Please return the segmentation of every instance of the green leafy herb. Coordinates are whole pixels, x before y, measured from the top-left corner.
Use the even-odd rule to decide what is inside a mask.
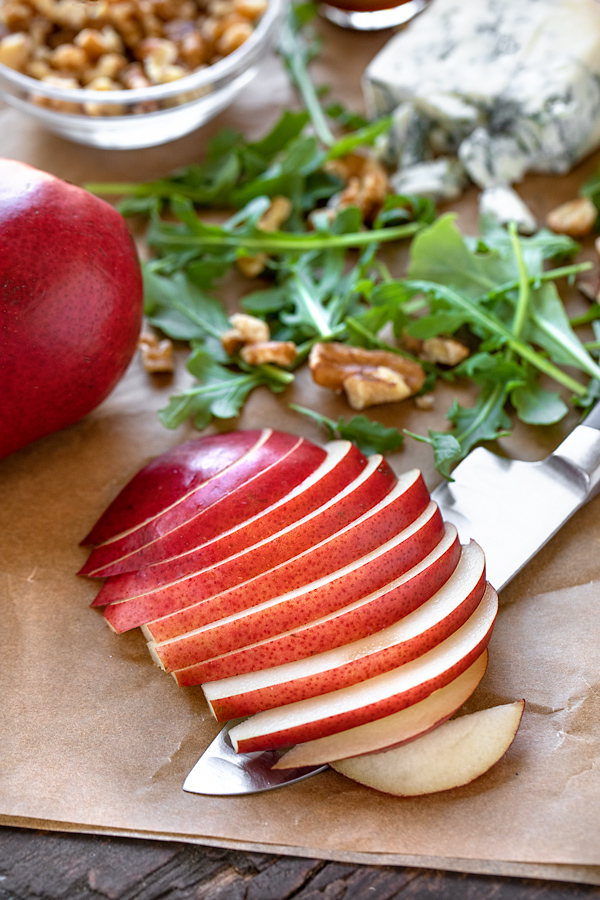
[[[241,371],[235,372],[216,362],[213,356],[203,347],[197,347],[188,358],[187,367],[191,374],[198,380],[199,384],[171,398],[166,408],[159,412],[160,421],[168,428],[176,428],[191,417],[197,428],[202,429],[210,423],[211,418],[228,419],[237,416],[251,391],[260,386],[267,386],[275,392],[283,391],[293,379],[293,375],[271,366],[246,367],[243,363],[238,364]]]
[[[348,422],[341,416],[337,422],[313,410],[290,403],[290,408],[312,419],[327,429],[329,439],[339,438],[349,440],[355,443],[363,453],[370,455],[376,453],[384,454],[396,450],[402,445],[404,437],[397,429],[386,427],[381,422],[373,421],[363,415],[353,416]]]
[[[452,377],[467,377],[480,388],[475,405],[467,408],[455,402],[447,415],[453,427],[451,432],[430,431],[427,436],[410,434],[432,446],[437,470],[449,478],[452,466],[479,442],[494,440],[511,432],[511,410],[526,423],[550,424],[561,420],[568,408],[556,391],[548,390],[538,383],[540,375],[548,376],[583,402],[589,388],[559,367],[573,366],[600,383],[600,368],[573,331],[551,278],[564,270],[543,270],[547,254],[572,250],[565,241],[555,242],[543,234],[531,239],[517,237],[515,228],[501,234],[496,230],[474,242],[466,240],[458,230],[453,217],[444,216],[413,240],[408,278],[390,285],[378,294],[379,327],[389,320],[397,328],[401,310],[419,297],[419,318],[405,326],[413,336],[423,339],[467,329],[477,341],[480,349],[453,370]],[[568,268],[568,275],[585,268],[585,264]]]

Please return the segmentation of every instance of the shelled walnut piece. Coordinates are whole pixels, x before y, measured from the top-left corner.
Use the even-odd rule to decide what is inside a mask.
[[[417,363],[391,351],[371,350],[333,342],[314,344],[309,357],[309,367],[314,381],[321,386],[337,391],[345,391],[350,407],[361,410],[374,405],[402,400],[417,393],[423,386],[426,376],[424,369]]]
[[[166,338],[161,340],[155,335],[151,333],[145,332],[140,335],[138,343],[144,370],[150,373],[172,373],[174,370],[173,347],[172,341]]]
[[[291,365],[296,359],[297,353],[297,346],[292,341],[274,341],[270,339],[270,330],[268,324],[257,317],[243,313],[236,313],[229,318],[232,328],[223,333],[221,337],[221,342],[226,352],[231,356],[239,352],[241,359],[249,365],[274,364],[284,367]]]
[[[466,359],[470,354],[469,348],[460,341],[451,336],[441,335],[423,340],[412,336],[405,329],[402,336],[402,342],[407,351],[425,361],[444,366],[453,367]]]
[[[381,210],[390,189],[388,175],[382,164],[374,158],[358,153],[352,153],[340,158],[330,160],[325,164],[328,172],[339,177],[346,183],[342,192],[332,199],[332,206],[336,209],[342,209],[351,206],[358,207],[365,222],[371,224]]]
[[[0,63],[43,82],[68,88],[117,90],[148,87],[177,80],[197,70],[211,65],[240,47],[252,33],[257,22],[266,10],[268,0],[116,0],[0,0]]]
[[[590,197],[579,197],[564,203],[550,211],[546,220],[547,226],[554,232],[567,235],[575,239],[579,239],[585,237],[592,232],[598,216],[598,212]]]

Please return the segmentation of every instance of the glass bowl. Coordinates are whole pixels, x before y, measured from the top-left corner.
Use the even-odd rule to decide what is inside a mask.
[[[105,149],[135,149],[163,144],[183,136],[204,124],[228,106],[242,89],[256,77],[269,52],[276,45],[286,0],[269,0],[267,8],[252,34],[238,49],[212,65],[170,83],[129,90],[101,91],[81,89],[66,89],[49,85],[0,64],[0,96],[5,102],[27,114],[47,129],[77,143]]]

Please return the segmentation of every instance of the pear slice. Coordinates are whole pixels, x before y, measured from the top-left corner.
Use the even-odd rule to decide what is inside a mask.
[[[274,765],[274,769],[292,768],[316,765],[356,756],[383,752],[415,740],[445,722],[460,709],[473,693],[484,675],[487,667],[488,653],[486,648],[471,666],[448,684],[438,689],[424,699],[393,714],[338,733],[296,745],[286,752]]]
[[[489,770],[506,752],[514,739],[521,721],[525,700],[485,709],[447,721],[434,730],[411,742],[390,750],[374,754],[349,758],[330,763],[333,769],[353,780],[383,792],[400,796],[417,796],[452,789],[469,783]]]

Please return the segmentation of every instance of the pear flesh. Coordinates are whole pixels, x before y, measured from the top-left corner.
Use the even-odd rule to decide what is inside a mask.
[[[434,730],[411,742],[385,752],[349,758],[330,763],[333,769],[351,779],[382,792],[404,797],[425,795],[466,785],[485,773],[502,758],[514,740],[523,714],[524,699],[511,703],[485,709],[447,721]]]

